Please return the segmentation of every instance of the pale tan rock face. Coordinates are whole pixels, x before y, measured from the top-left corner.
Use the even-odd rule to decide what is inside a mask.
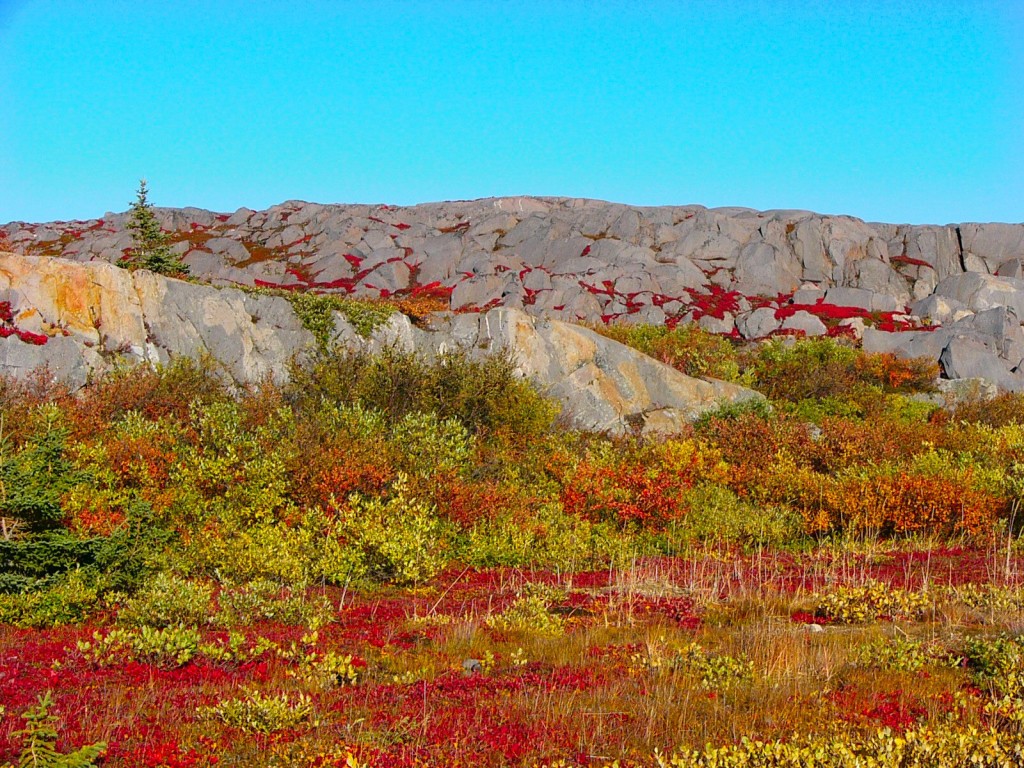
[[[104,262],[76,263],[61,259],[25,257],[3,252],[0,256],[0,294],[7,296],[15,315],[15,324],[33,331],[29,324],[36,323],[55,337],[44,345],[26,345],[14,337],[3,340],[10,349],[6,357],[18,362],[7,367],[23,370],[47,364],[56,375],[72,371],[71,382],[82,385],[90,372],[100,373],[119,362],[166,363],[176,356],[200,357],[207,354],[219,362],[230,379],[239,383],[256,381],[268,375],[282,380],[291,355],[309,349],[314,342],[284,299],[249,295],[235,289],[222,289],[165,278],[142,270],[132,273]]]
[[[232,381],[248,384],[269,375],[283,381],[291,358],[313,349],[314,339],[297,318],[287,300],[165,278],[142,270],[131,273],[103,262],[77,263],[59,259],[0,254],[0,300],[9,300],[17,318],[30,319],[54,334],[45,345],[31,345],[14,336],[0,340],[0,370],[20,374],[42,364],[74,385],[82,385],[91,374],[101,373],[120,361],[164,364],[177,356],[213,357]],[[361,339],[339,314],[335,317],[338,342],[377,351],[389,345],[431,357],[462,348],[471,355],[510,352],[520,373],[562,404],[566,415],[580,428],[621,433],[637,427],[646,432],[675,432],[701,413],[720,404],[761,397],[751,390],[718,381],[692,378],[582,326],[533,317],[518,309],[500,308],[481,314],[437,315],[429,329],[415,328],[405,316],[396,314],[369,339]]]
[[[20,307],[13,301],[12,306],[18,314],[34,311],[40,315],[44,324],[67,330],[72,337],[97,344],[108,338],[111,350],[123,344],[135,345],[141,349],[146,337],[141,305],[133,288],[132,276],[129,272],[104,262],[81,264],[60,259],[22,257],[7,253],[0,253],[0,291],[13,290],[26,298],[26,304]],[[26,319],[19,317],[19,324]]]

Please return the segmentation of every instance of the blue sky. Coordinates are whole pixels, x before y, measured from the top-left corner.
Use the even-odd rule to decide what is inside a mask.
[[[0,0],[0,221],[88,218],[127,208],[140,177],[148,178],[154,204],[232,210],[243,205],[258,209],[288,199],[399,204],[517,194],[581,196],[645,205],[694,203],[762,208],[801,208],[890,222],[1024,221],[1024,2],[630,2],[603,1],[407,2],[149,2]]]

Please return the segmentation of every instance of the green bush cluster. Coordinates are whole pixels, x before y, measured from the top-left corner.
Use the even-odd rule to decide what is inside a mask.
[[[565,622],[562,616],[551,612],[552,605],[565,597],[558,592],[539,584],[526,586],[512,603],[502,611],[487,618],[486,623],[490,628],[507,633],[526,633],[539,635],[558,636],[565,632]]]
[[[228,726],[247,732],[261,734],[270,734],[278,731],[312,724],[314,719],[314,709],[311,699],[306,695],[301,693],[294,695],[282,693],[275,696],[262,694],[258,689],[251,689],[243,697],[224,700],[211,707],[203,707],[199,709],[199,715],[204,718],[219,721]]]
[[[706,331],[694,324],[681,324],[671,328],[664,325],[636,324],[596,325],[595,330],[604,335],[669,365],[687,375],[695,377],[708,377],[736,382],[742,380],[737,349],[727,338]]]
[[[820,596],[815,612],[819,617],[842,624],[869,623],[879,618],[904,619],[917,619],[933,605],[933,598],[927,591],[912,591],[896,588],[882,582],[870,581],[860,586],[840,586]]]

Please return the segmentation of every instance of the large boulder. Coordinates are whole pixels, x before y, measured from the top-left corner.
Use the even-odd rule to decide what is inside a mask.
[[[1024,376],[1019,372],[1012,369],[1009,363],[1001,358],[988,346],[978,339],[968,336],[956,336],[949,343],[940,356],[940,363],[946,376],[951,379],[978,378],[993,383],[1002,391],[1015,392],[1024,390]]]
[[[1011,307],[1018,317],[1024,317],[1024,281],[1010,277],[1005,277],[975,272],[966,272],[946,278],[938,284],[935,290],[936,295],[956,300],[971,310],[977,312],[999,307]]]
[[[617,433],[637,429],[643,432],[677,432],[702,413],[723,403],[762,398],[758,393],[746,388],[718,380],[693,378],[587,328],[554,320],[537,319],[515,309],[499,308],[486,313],[435,317],[429,332],[414,329],[408,336],[411,347],[432,356],[459,348],[475,355],[507,352],[511,355],[520,374],[530,379],[563,405],[565,414],[580,428]]]

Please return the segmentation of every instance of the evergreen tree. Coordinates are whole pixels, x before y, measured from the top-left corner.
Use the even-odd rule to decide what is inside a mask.
[[[188,266],[182,262],[179,256],[171,251],[167,234],[163,232],[152,210],[152,206],[148,201],[148,192],[146,179],[141,179],[137,194],[137,198],[131,205],[128,229],[132,232],[135,244],[131,252],[130,259],[131,266],[143,268],[163,275],[183,275],[188,273]]]

